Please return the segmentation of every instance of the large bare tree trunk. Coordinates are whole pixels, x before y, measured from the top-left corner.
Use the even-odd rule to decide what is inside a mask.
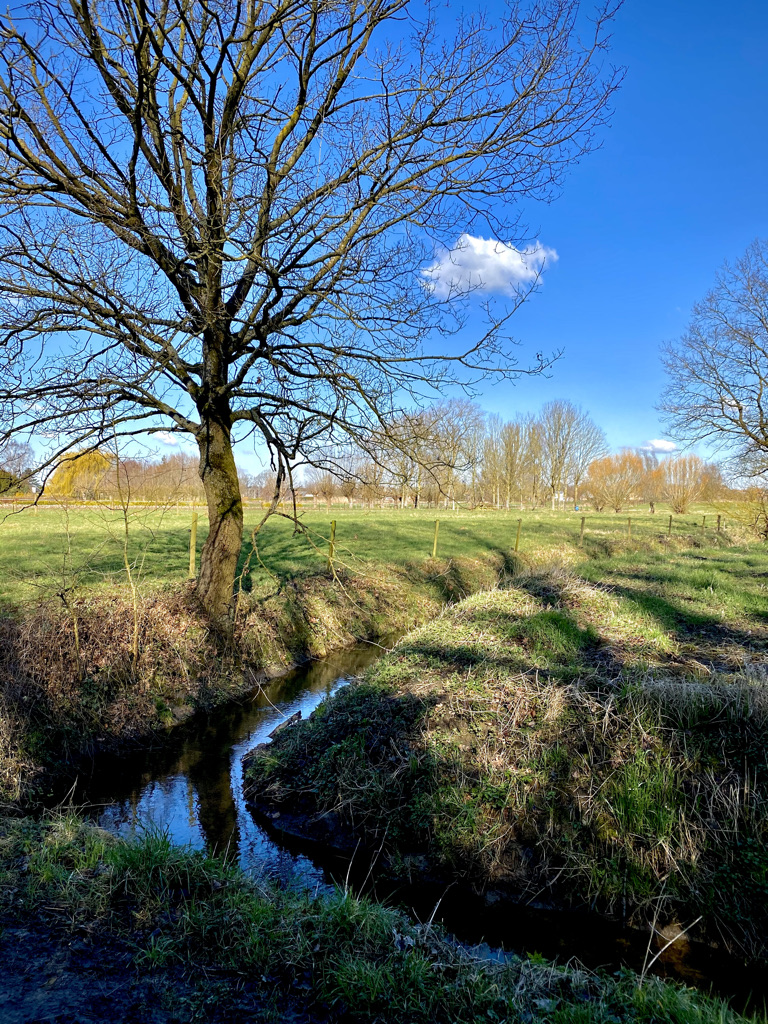
[[[208,509],[209,535],[201,554],[200,571],[197,584],[197,594],[201,604],[216,628],[227,637],[232,635],[234,624],[234,582],[242,543],[243,521],[243,507],[229,428],[219,423],[211,423],[198,439],[200,451],[200,476],[204,485]]]

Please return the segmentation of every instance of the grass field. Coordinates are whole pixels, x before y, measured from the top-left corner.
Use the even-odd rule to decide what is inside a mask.
[[[300,514],[308,533],[295,534],[291,522],[276,516],[265,525],[258,541],[258,554],[250,558],[250,579],[244,580],[244,589],[258,588],[273,574],[280,578],[322,571],[326,557],[331,518],[337,520],[336,549],[338,564],[352,567],[379,562],[392,568],[425,561],[432,553],[435,519],[439,518],[438,552],[439,558],[478,558],[493,552],[514,550],[518,519],[522,519],[519,548],[522,555],[566,549],[570,558],[611,553],[615,544],[654,542],[661,544],[668,535],[669,512],[663,507],[653,516],[644,508],[623,513],[474,510],[351,510],[344,508],[306,510]],[[188,576],[191,509],[160,511],[139,507],[130,510],[127,542],[122,514],[97,507],[26,509],[0,518],[0,607],[16,606],[55,595],[60,589],[87,590],[125,582],[124,543],[133,572],[144,585],[181,582]],[[723,515],[723,535],[716,532],[716,517],[724,510],[702,505],[683,516],[672,516],[672,543],[704,545],[734,540],[735,521]],[[261,517],[260,508],[246,510],[242,566],[251,550],[249,534]],[[205,509],[198,509],[198,555],[208,533]],[[585,518],[584,549],[578,547],[582,514]]]

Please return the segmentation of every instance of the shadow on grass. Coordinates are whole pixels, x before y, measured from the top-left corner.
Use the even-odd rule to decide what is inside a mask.
[[[737,645],[749,650],[764,650],[768,645],[768,639],[755,635],[747,626],[738,626],[724,623],[719,616],[696,609],[685,609],[672,599],[647,592],[641,585],[632,586],[630,582],[610,583],[607,589],[613,594],[625,600],[641,612],[650,616],[679,642],[689,644],[698,640],[706,644],[725,645]],[[750,618],[768,623],[768,612],[750,611]],[[647,577],[638,573],[623,576],[627,580],[645,581]]]

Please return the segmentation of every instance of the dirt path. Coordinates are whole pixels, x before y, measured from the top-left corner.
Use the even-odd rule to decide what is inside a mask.
[[[0,1021],[4,1024],[174,1024],[200,1023],[222,1024],[264,1024],[281,1021],[290,1024],[310,1024],[315,1018],[270,997],[258,983],[239,976],[216,972],[191,978],[178,967],[138,971],[133,963],[133,954],[126,943],[102,933],[70,933],[51,929],[38,919],[23,926],[14,923],[2,928],[0,935]]]

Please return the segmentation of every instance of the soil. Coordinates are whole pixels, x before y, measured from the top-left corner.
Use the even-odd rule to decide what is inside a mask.
[[[288,1024],[316,1024],[321,1019],[301,1007],[306,994],[298,990],[290,1004],[274,997],[263,980],[217,971],[194,971],[194,975],[178,966],[138,971],[129,942],[96,929],[84,929],[74,934],[39,918],[22,923],[0,924],[0,956],[3,960],[0,975],[0,1020],[5,1024],[177,1024],[196,1022],[214,1024],[265,1024],[279,1021]]]

